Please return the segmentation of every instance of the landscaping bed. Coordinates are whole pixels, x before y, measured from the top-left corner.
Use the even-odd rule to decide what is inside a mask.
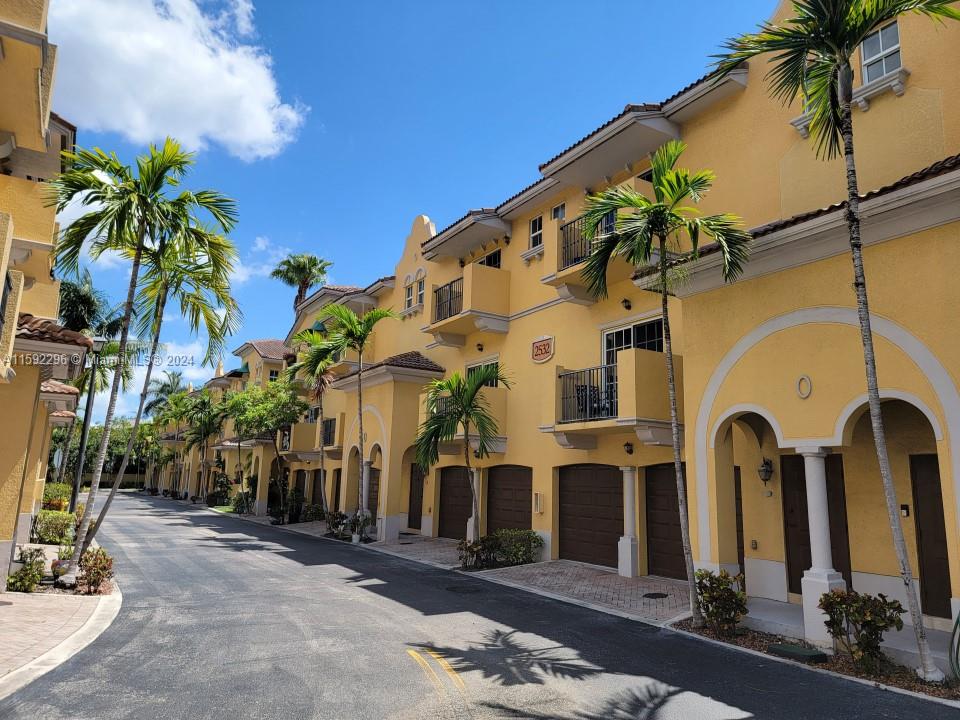
[[[843,675],[864,679],[879,685],[886,685],[944,699],[960,701],[960,683],[952,679],[943,685],[923,682],[915,673],[913,669],[888,661],[878,673],[870,674],[860,669],[848,655],[838,653],[830,657],[824,662],[812,665]],[[805,647],[812,647],[805,643],[777,635],[745,628],[738,628],[734,635],[722,636],[707,627],[696,629],[692,627],[691,622],[688,618],[673,625],[679,629],[725,643],[772,655],[769,649],[771,645],[778,643],[788,643]]]

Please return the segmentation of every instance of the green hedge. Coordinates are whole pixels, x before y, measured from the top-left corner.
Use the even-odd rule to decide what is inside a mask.
[[[32,534],[36,542],[43,544],[53,544],[60,545],[72,543],[74,535],[75,517],[73,513],[50,510],[41,510],[34,521]]]

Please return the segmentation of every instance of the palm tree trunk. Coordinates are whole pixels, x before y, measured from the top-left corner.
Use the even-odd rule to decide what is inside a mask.
[[[669,319],[667,278],[668,270],[668,261],[666,249],[666,237],[660,236],[659,244],[660,286],[665,357],[666,361],[671,422],[671,430],[673,457],[676,481],[682,544],[688,584],[688,591],[693,627],[702,627],[704,623],[697,596],[694,566],[690,534],[686,487],[682,461],[674,362],[672,347],[672,338]],[[708,512],[708,508],[702,508],[700,512]]]
[[[882,416],[872,331],[863,259],[859,207],[860,201],[855,157],[851,108],[848,100],[842,106],[841,132],[843,139],[848,196],[847,220],[854,275],[854,284],[866,375],[869,413],[890,527],[900,572],[908,602],[908,608],[915,634],[921,663],[918,673],[926,679],[943,680],[943,675],[933,661],[923,624],[916,585],[913,579],[899,513],[899,507],[888,455],[884,424]]]
[[[273,445],[277,462],[278,471],[277,486],[279,491],[280,501],[279,509],[280,513],[280,524],[284,524],[285,518],[286,492],[283,481],[283,460],[280,454],[279,447],[276,441],[276,433],[272,433]],[[268,497],[269,495],[269,485],[268,487]]]
[[[328,512],[328,505],[326,493],[325,453],[324,446],[325,442],[324,433],[325,420],[322,393],[318,400],[319,400],[320,443],[320,459],[321,481],[320,491],[321,493],[321,505],[324,513]]]
[[[469,423],[464,422],[464,455],[465,463],[468,473],[468,480],[471,491],[473,515],[473,520],[471,538],[472,543],[478,543],[480,539],[479,524],[479,507],[477,494],[478,490],[475,485],[470,458],[469,429]]]
[[[90,526],[108,447],[112,422],[123,374],[121,365],[118,365],[113,374],[110,396],[103,423],[103,429],[92,473],[91,485],[82,519],[76,533],[73,557],[70,561],[63,579],[65,584],[75,582],[75,572],[83,551],[87,544],[86,539]],[[141,220],[138,232],[137,245],[132,261],[128,291],[124,307],[124,312],[117,356],[117,363],[127,362],[126,350],[129,336],[129,329],[137,287],[146,230],[146,223]],[[96,381],[91,377],[90,382]]]
[[[359,461],[358,505],[358,513],[364,511],[363,504],[363,480],[364,448],[363,411],[362,388],[363,357],[362,350],[358,350],[358,421],[359,435],[358,439]]]
[[[118,490],[129,461],[135,441],[137,430],[141,421],[151,379],[154,358],[158,347],[163,313],[165,306],[167,294],[165,290],[157,299],[155,310],[156,325],[154,331],[148,358],[147,368],[136,414],[121,464],[109,494],[96,522],[85,540],[83,551],[87,549],[99,530]]]
[[[76,416],[70,423],[64,443],[63,448],[63,455],[61,463],[57,470],[57,483],[63,483],[68,462],[71,442],[76,428]]]

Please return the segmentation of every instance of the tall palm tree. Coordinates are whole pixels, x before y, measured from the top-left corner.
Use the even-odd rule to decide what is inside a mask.
[[[162,426],[174,425],[174,439],[179,441],[182,425],[187,419],[189,404],[189,397],[186,389],[169,395],[158,420]],[[174,470],[178,470],[178,466],[182,466],[182,450],[176,448],[173,453]]]
[[[79,270],[76,279],[62,279],[59,292],[60,298],[59,318],[63,326],[77,332],[98,329],[105,319],[114,313],[106,293],[96,287],[89,269],[84,267]]]
[[[89,242],[89,252],[94,259],[106,252],[128,252],[131,260],[130,274],[121,325],[118,356],[125,358],[144,248],[167,230],[172,218],[202,210],[228,232],[236,223],[235,203],[218,193],[210,191],[182,191],[172,198],[169,192],[177,187],[193,162],[193,155],[182,150],[177,142],[168,137],[160,149],[151,144],[148,153],[137,158],[136,171],[122,164],[117,155],[97,149],[63,153],[68,169],[50,183],[52,202],[60,213],[76,201],[88,210],[64,230],[57,247],[57,266],[69,273],[76,273],[81,255]],[[115,373],[113,379],[84,514],[76,534],[74,552],[63,580],[68,583],[75,581],[75,572],[91,522],[109,443],[110,432],[120,387],[121,373]]]
[[[208,346],[205,361],[210,361],[221,352],[226,336],[239,329],[240,313],[236,302],[230,294],[229,276],[237,255],[235,247],[228,239],[197,226],[190,215],[182,215],[172,222],[173,234],[169,237],[162,237],[158,243],[145,249],[143,285],[138,295],[139,321],[138,331],[141,335],[152,334],[150,355],[135,417],[125,451],[108,498],[85,542],[88,547],[98,531],[120,486],[134,446],[148,394],[167,301],[171,297],[179,302],[181,316],[185,319],[191,332],[197,333],[203,325],[208,337]]]
[[[298,361],[287,369],[287,376],[291,381],[302,372],[308,379],[313,397],[318,403],[318,421],[320,425],[320,468],[322,480],[321,489],[321,502],[323,509],[327,511],[325,456],[323,436],[325,417],[323,400],[336,376],[329,370],[335,363],[335,359],[327,345],[326,335],[313,330],[305,330],[295,335],[293,341],[300,349]]]
[[[327,272],[333,263],[312,254],[305,253],[303,254],[293,254],[281,260],[272,272],[271,277],[297,289],[293,304],[294,310],[304,300],[310,288],[326,283]]]
[[[498,364],[487,364],[467,373],[465,378],[457,372],[445,379],[434,380],[429,384],[426,401],[427,417],[419,430],[416,440],[416,456],[418,464],[425,470],[438,461],[440,446],[453,440],[460,429],[463,434],[463,455],[468,474],[473,506],[472,542],[478,542],[480,535],[478,489],[474,481],[471,460],[471,427],[476,429],[477,458],[486,457],[498,432],[496,419],[492,416],[483,391],[486,386],[501,385],[509,389],[510,383]]]
[[[891,531],[921,660],[920,675],[928,679],[942,679],[943,675],[934,664],[925,633],[917,590],[911,571],[888,453],[880,399],[862,248],[859,183],[855,159],[853,126],[851,109],[854,74],[852,58],[867,37],[902,14],[911,11],[936,19],[960,20],[960,13],[953,0],[794,0],[793,16],[780,25],[767,22],[756,32],[728,40],[724,45],[726,52],[718,58],[719,77],[727,74],[746,60],[768,54],[771,67],[767,75],[772,96],[788,105],[799,98],[810,117],[810,135],[815,138],[817,154],[824,159],[844,158],[847,189],[846,212],[855,291],[866,375],[869,413]]]
[[[223,426],[224,418],[223,405],[215,403],[208,392],[205,390],[190,397],[186,417],[188,424],[185,434],[185,450],[199,448],[202,474],[198,493],[205,498],[208,492],[209,474],[209,467],[206,457],[209,447],[210,438],[217,434]]]
[[[324,325],[327,329],[327,338],[324,345],[332,357],[341,358],[347,350],[356,351],[358,358],[357,381],[358,405],[358,428],[359,432],[358,447],[360,458],[361,481],[358,488],[358,497],[357,512],[365,512],[364,504],[365,482],[363,470],[364,453],[363,404],[362,390],[363,372],[363,354],[377,323],[384,319],[398,317],[392,310],[380,308],[374,308],[359,316],[346,306],[338,305],[327,306]]]
[[[172,395],[186,390],[186,385],[183,381],[183,371],[164,370],[163,373],[164,377],[151,379],[148,391],[148,398],[144,410],[145,415],[152,416],[162,414],[168,397]]]
[[[691,609],[695,626],[702,625],[703,619],[697,598],[687,505],[687,497],[682,461],[673,351],[668,302],[672,268],[675,264],[698,256],[700,239],[705,236],[713,239],[722,255],[724,280],[731,281],[739,275],[747,258],[750,235],[739,227],[740,219],[730,214],[700,215],[691,205],[699,202],[712,185],[715,177],[711,170],[693,172],[675,166],[686,147],[681,141],[670,141],[658,149],[651,158],[653,199],[627,187],[614,187],[586,199],[585,233],[592,241],[592,247],[583,272],[592,293],[598,297],[607,297],[607,269],[614,257],[621,257],[634,266],[648,265],[655,256],[658,269],[657,282],[661,300],[665,360],[667,370],[673,452],[682,539]],[[617,216],[613,232],[606,232],[610,215]]]

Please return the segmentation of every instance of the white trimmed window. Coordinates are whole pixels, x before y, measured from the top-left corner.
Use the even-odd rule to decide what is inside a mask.
[[[861,48],[862,70],[862,80],[864,84],[877,80],[900,69],[901,65],[900,45],[898,23],[894,22],[872,33],[865,38]]]
[[[543,220],[542,216],[537,216],[530,221],[530,247],[532,248],[542,246],[543,238]]]
[[[416,283],[416,301],[418,305],[423,305],[425,297],[425,277],[420,277]]]
[[[269,382],[276,382],[279,378],[279,370],[275,369],[269,369]]]
[[[468,378],[474,373],[488,366],[498,366],[498,361],[489,362],[481,363],[469,366],[466,367],[466,376]],[[484,387],[497,387],[498,384],[496,380],[495,380],[491,382],[485,383]]]
[[[405,308],[408,309],[413,306],[414,288],[413,284],[411,283],[405,286]]]
[[[563,221],[565,218],[565,203],[561,203],[554,207],[551,212],[551,216],[554,221]]]

